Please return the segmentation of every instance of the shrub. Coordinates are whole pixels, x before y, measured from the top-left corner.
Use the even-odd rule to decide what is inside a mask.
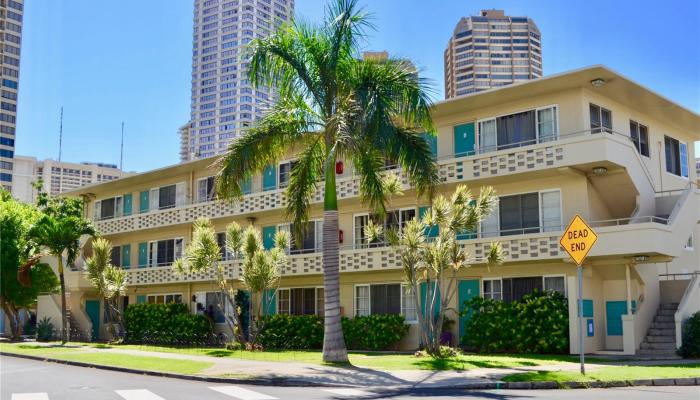
[[[55,328],[51,322],[51,318],[47,317],[43,317],[37,324],[36,329],[37,341],[41,342],[45,342],[50,341],[54,338],[55,332]]]
[[[352,318],[342,318],[343,331],[347,348],[353,350],[388,350],[405,336],[408,331],[408,328],[402,315],[370,315],[366,316],[359,316]]]
[[[278,349],[297,349],[301,350],[312,349],[321,349],[323,342],[323,337],[324,327],[323,322],[317,315],[306,315],[294,316],[278,314],[263,317],[261,322],[262,328],[257,339],[263,348]]]
[[[695,358],[700,357],[700,312],[697,312],[685,321],[682,328],[682,345],[679,351],[680,355],[686,358]]]
[[[191,314],[185,304],[169,303],[171,304],[137,304],[129,305],[124,312],[125,334],[125,342],[132,343],[144,343],[177,345],[208,344],[212,337],[212,326],[208,319],[202,315]]]
[[[471,315],[465,324],[462,342],[466,347],[479,352],[547,353],[561,353],[567,351],[569,346],[569,325],[567,300],[558,292],[537,292],[524,296],[521,300],[508,303],[475,297],[465,303],[465,312]]]

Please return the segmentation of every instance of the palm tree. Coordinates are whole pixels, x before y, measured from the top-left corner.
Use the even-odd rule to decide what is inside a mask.
[[[107,306],[105,310],[106,312],[108,330],[113,340],[118,338],[118,330],[114,329],[113,323],[117,323],[121,327],[121,318],[118,306],[118,300],[120,295],[124,294],[126,287],[126,271],[118,267],[111,264],[112,245],[107,239],[99,238],[92,243],[93,255],[86,261],[86,276],[93,286],[104,300]]]
[[[335,0],[326,10],[324,23],[317,27],[297,20],[266,39],[255,39],[249,46],[248,73],[253,86],[274,86],[279,92],[279,101],[252,127],[238,140],[232,144],[227,154],[218,161],[218,192],[224,198],[234,199],[242,197],[242,183],[290,151],[299,151],[299,160],[292,168],[289,185],[286,191],[288,217],[292,220],[295,234],[301,236],[309,216],[310,202],[320,180],[324,180],[323,231],[323,261],[325,306],[323,358],[325,362],[348,362],[340,320],[338,212],[335,166],[338,160],[351,160],[360,179],[361,200],[379,214],[385,213],[385,187],[384,162],[388,158],[402,167],[419,196],[430,192],[438,177],[430,146],[421,133],[433,133],[427,82],[419,76],[406,60],[359,60],[359,42],[365,38],[365,30],[372,28],[368,14],[358,7],[356,0]]]
[[[64,262],[63,257],[65,253],[67,266],[72,267],[80,252],[80,239],[83,235],[96,236],[96,231],[91,221],[73,212],[69,214],[56,211],[62,209],[60,206],[45,212],[42,216],[30,229],[29,235],[36,245],[46,249],[49,255],[54,256],[57,260],[62,302],[61,306],[62,318],[61,340],[64,345],[69,339],[67,327],[67,318],[66,295],[64,275]]]

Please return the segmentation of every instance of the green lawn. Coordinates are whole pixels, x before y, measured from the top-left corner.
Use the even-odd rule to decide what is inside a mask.
[[[70,344],[65,347],[58,345],[47,346],[32,344],[9,344],[1,343],[0,351],[9,353],[24,354],[70,361],[75,361],[96,364],[162,372],[169,372],[183,374],[197,374],[215,364],[209,362],[169,359],[157,357],[128,355],[126,354],[89,352],[87,347]]]
[[[700,363],[693,364],[682,364],[658,366],[616,366],[604,367],[589,371],[585,376],[577,372],[569,371],[536,371],[509,375],[503,378],[504,381],[513,382],[540,381],[552,381],[561,382],[574,381],[579,382],[602,381],[617,381],[650,379],[700,377]]]

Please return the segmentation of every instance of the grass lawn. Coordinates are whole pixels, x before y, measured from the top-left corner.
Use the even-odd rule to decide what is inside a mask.
[[[170,359],[148,356],[139,356],[104,352],[100,353],[87,351],[87,347],[69,344],[62,348],[59,344],[46,346],[26,343],[14,343],[10,344],[2,343],[0,347],[0,351],[10,353],[23,354],[64,360],[90,363],[100,365],[115,366],[162,372],[168,372],[184,374],[196,374],[214,365],[210,362]]]
[[[462,355],[454,359],[442,360],[435,360],[428,356],[422,357],[416,357],[412,354],[351,352],[349,356],[351,365],[359,367],[388,370],[463,370],[479,368],[500,368],[547,365],[572,362],[576,362],[577,358],[565,355]],[[86,344],[93,347],[104,348],[125,349],[223,357],[262,361],[285,362],[299,362],[317,364],[323,364],[321,351],[262,351],[256,352],[227,350],[219,348],[182,348],[163,346],[129,345],[114,345]]]
[[[700,363],[695,364],[683,364],[656,366],[616,366],[604,367],[590,371],[584,376],[577,372],[569,371],[536,371],[509,375],[503,378],[504,381],[513,382],[540,381],[553,381],[560,382],[575,381],[579,382],[602,381],[619,381],[645,379],[700,377]]]

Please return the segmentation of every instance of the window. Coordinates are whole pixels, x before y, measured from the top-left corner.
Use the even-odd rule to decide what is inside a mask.
[[[290,181],[291,175],[291,171],[298,161],[288,161],[290,162],[281,163],[279,166],[279,188],[286,188]]]
[[[220,249],[221,260],[223,261],[230,260],[234,259],[234,255],[230,253],[226,247],[226,234],[225,232],[221,232],[216,234],[217,243]]]
[[[150,210],[166,209],[184,205],[186,196],[186,186],[184,182],[160,187],[151,189],[149,198],[150,206]]]
[[[590,118],[590,125],[592,133],[599,133],[604,131],[612,134],[612,122],[611,111],[591,103],[589,104]]]
[[[197,202],[206,202],[211,201],[215,199],[215,183],[213,175],[212,177],[202,178],[197,181]]]
[[[170,239],[150,242],[148,252],[148,265],[153,267],[160,266],[171,266],[175,260],[182,257],[183,243],[183,238],[178,238],[176,239]]]
[[[398,283],[394,284],[382,284],[360,285],[355,286],[355,316],[361,316],[373,314],[387,314],[404,315],[406,321],[415,321],[417,318],[415,306],[415,294],[412,293],[409,286]]]
[[[408,221],[416,217],[416,208],[408,208],[404,209],[387,211],[384,221],[381,221],[377,215],[369,214],[356,215],[354,219],[354,230],[355,248],[379,247],[385,245],[382,239],[376,240],[372,243],[368,243],[365,233],[365,228],[368,224],[370,219],[376,224],[383,225],[384,230],[391,229],[401,231]]]
[[[559,190],[548,190],[539,192],[505,196],[500,197],[494,209],[481,223],[481,237],[491,237],[524,234],[542,232],[555,232],[561,230],[561,195]]]
[[[303,233],[302,236],[298,236],[298,234],[292,230],[289,224],[285,224],[278,227],[281,230],[285,230],[290,231],[290,252],[293,254],[299,254],[312,253],[320,251],[322,247],[322,230],[323,224],[322,220],[316,220],[305,223],[302,229]]]
[[[565,296],[566,292],[565,277],[563,276],[543,276],[543,285],[544,291],[554,291],[559,293]]]
[[[111,259],[110,261],[113,266],[121,267],[122,266],[121,259],[121,254],[122,250],[120,246],[113,246],[112,249],[111,255]]]
[[[500,278],[495,279],[483,279],[483,297],[486,299],[498,300],[502,300],[502,283]]]
[[[648,127],[638,123],[630,119],[630,136],[635,147],[640,154],[649,157]]]
[[[225,312],[226,306],[219,301],[221,297],[222,297],[220,293],[212,292],[207,292],[205,296],[205,300],[204,307],[202,307],[198,299],[197,305],[197,309],[198,313],[203,313],[216,323],[225,323]],[[197,296],[198,298],[201,296]]]
[[[278,313],[288,315],[311,315],[315,314],[322,316],[324,312],[323,303],[323,297],[324,295],[323,288],[312,288],[291,288],[279,289],[277,293]]]
[[[119,196],[111,198],[105,199],[95,202],[95,207],[94,211],[96,220],[101,220],[114,218],[122,216],[123,212],[123,200],[122,196]]]
[[[688,239],[684,247],[685,250],[694,250],[694,234],[691,234]]]
[[[147,302],[150,304],[161,304],[178,303],[182,303],[182,294],[178,293],[179,294],[169,294],[147,295]]]
[[[547,107],[498,117],[478,122],[479,136],[479,146],[481,152],[487,152],[530,145],[536,143],[556,140],[558,137],[557,106]]]
[[[665,153],[666,163],[666,171],[675,175],[688,178],[688,157],[687,144],[668,136],[664,136]]]

